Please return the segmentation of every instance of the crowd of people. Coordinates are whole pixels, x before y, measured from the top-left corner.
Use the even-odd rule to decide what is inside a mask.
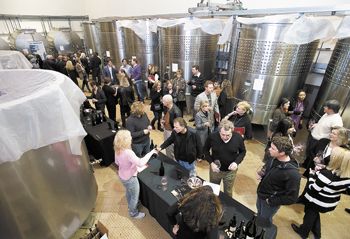
[[[137,204],[139,193],[139,185],[137,179],[137,168],[145,165],[152,155],[164,149],[168,157],[174,160],[195,175],[197,161],[206,160],[209,164],[209,181],[219,185],[223,180],[224,192],[231,197],[236,173],[246,154],[245,140],[253,139],[253,132],[251,122],[252,107],[247,101],[234,102],[231,82],[225,79],[221,84],[205,79],[197,65],[192,66],[192,78],[185,82],[181,68],[177,70],[172,78],[162,79],[156,65],[149,64],[144,77],[139,61],[134,57],[129,64],[128,59],[123,59],[120,68],[113,65],[112,59],[106,59],[104,67],[100,58],[96,52],[88,59],[82,51],[70,56],[58,56],[56,60],[51,56],[40,63],[40,68],[58,71],[70,77],[75,84],[79,85],[77,78],[82,81],[82,89],[92,93],[88,97],[94,103],[96,110],[107,111],[110,119],[116,121],[116,107],[119,103],[123,129],[117,132],[114,143],[115,151],[115,160],[119,167],[118,174],[125,187],[130,216],[134,218],[143,218],[145,214],[138,211]],[[334,210],[340,199],[341,194],[350,189],[350,151],[348,145],[348,132],[344,127],[339,111],[341,107],[337,100],[328,100],[324,106],[324,113],[317,122],[310,120],[307,125],[304,119],[304,113],[308,105],[306,90],[297,90],[294,99],[282,98],[274,112],[269,123],[265,153],[261,157],[265,165],[257,171],[258,184],[256,206],[258,215],[271,224],[273,217],[281,206],[301,203],[305,205],[303,223],[299,226],[292,223],[291,228],[302,238],[307,238],[311,231],[316,239],[321,237],[321,229],[320,214]],[[202,238],[216,230],[222,214],[222,207],[219,200],[210,189],[204,187],[194,190],[185,196],[180,202],[169,209],[168,214],[169,220],[174,227],[173,232],[180,238],[192,238]],[[301,160],[296,158],[297,147],[294,143],[295,135],[304,128],[308,130],[305,159]],[[157,149],[150,150],[150,133],[153,129],[163,133],[164,141]],[[150,101],[150,109],[153,113],[153,119],[149,119],[145,111],[147,97]],[[299,197],[300,181],[303,175],[308,181],[302,193]],[[186,111],[193,117],[188,122],[195,122],[191,128],[183,117]],[[183,216],[181,221],[174,220],[179,213]],[[190,98],[192,103],[186,105],[186,97]],[[306,169],[303,174],[300,173],[302,166]]]

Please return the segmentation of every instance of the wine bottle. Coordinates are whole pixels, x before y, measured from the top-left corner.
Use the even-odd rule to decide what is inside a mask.
[[[161,164],[159,170],[159,176],[164,176],[164,167],[163,160],[161,160]]]
[[[235,233],[235,237],[233,238],[238,239],[243,239],[244,237],[244,226],[245,222],[243,219],[240,223],[240,224],[236,230]]]
[[[234,236],[236,229],[236,217],[237,216],[233,215],[232,219],[231,219],[228,227],[225,231],[225,236],[226,234],[225,238],[229,239],[234,238]]]
[[[150,150],[153,150],[154,148],[154,144],[152,139],[150,145]]]
[[[257,239],[264,239],[265,237],[265,231],[266,233],[265,229],[262,229],[261,233],[254,238]]]
[[[247,239],[251,239],[255,238],[256,234],[256,225],[255,220],[256,222],[256,217],[254,214],[252,218],[246,225],[245,232],[245,238]]]

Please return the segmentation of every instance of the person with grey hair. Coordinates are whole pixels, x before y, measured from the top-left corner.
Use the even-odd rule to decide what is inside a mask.
[[[164,115],[162,121],[163,128],[164,130],[163,135],[164,133],[164,140],[165,140],[170,137],[171,134],[174,128],[174,119],[175,119],[182,116],[181,110],[173,103],[173,99],[171,95],[168,94],[163,96],[162,101],[164,108]],[[166,154],[169,158],[175,159],[174,153],[174,149],[173,145],[170,145],[170,146],[166,148]]]
[[[302,165],[305,169],[309,165],[311,160],[313,160],[317,153],[316,149],[321,139],[328,139],[332,128],[337,126],[342,127],[343,123],[341,116],[338,112],[340,108],[340,103],[335,99],[326,101],[323,107],[324,115],[320,118],[318,122],[316,123],[309,122],[309,127],[310,133],[307,141],[306,156],[305,160]]]
[[[232,189],[239,164],[242,162],[246,154],[246,150],[243,139],[239,133],[232,131],[234,130],[234,126],[232,122],[224,118],[219,125],[219,131],[211,133],[208,137],[205,143],[203,151],[204,153],[204,158],[209,162],[210,166],[209,177],[210,175],[210,182],[217,184],[220,184],[222,179],[224,186],[224,192],[230,196],[232,196]]]

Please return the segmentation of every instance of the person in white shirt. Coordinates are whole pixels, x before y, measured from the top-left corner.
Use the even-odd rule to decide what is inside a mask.
[[[311,132],[309,135],[307,142],[306,154],[306,158],[302,165],[302,166],[306,168],[310,160],[313,160],[317,153],[316,151],[316,147],[321,139],[328,139],[332,128],[337,126],[342,127],[343,123],[341,116],[338,112],[340,108],[340,103],[336,100],[329,100],[325,102],[324,109],[324,114],[317,123],[313,123],[309,124],[309,129]]]

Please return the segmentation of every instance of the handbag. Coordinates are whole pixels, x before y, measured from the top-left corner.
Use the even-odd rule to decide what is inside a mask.
[[[154,104],[154,110],[156,111],[160,111],[162,109],[161,104]]]

